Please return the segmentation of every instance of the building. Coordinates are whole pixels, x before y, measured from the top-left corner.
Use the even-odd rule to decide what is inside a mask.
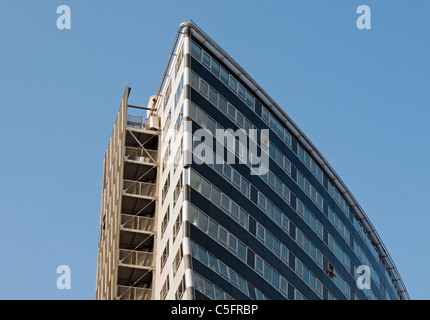
[[[343,182],[308,138],[273,100],[233,59],[191,21],[179,26],[159,88],[146,107],[131,106],[128,102],[130,87],[126,89],[105,157],[98,257],[96,299],[371,299],[409,299],[408,292],[388,252],[370,221]],[[214,134],[202,152],[195,151],[203,145],[195,136],[201,127]],[[372,275],[364,284],[371,286],[359,289],[357,268],[363,265],[369,266],[364,275]],[[260,155],[260,172],[250,170],[251,154]],[[224,150],[223,161],[197,163],[196,159],[219,159],[219,150]],[[217,130],[233,130],[221,138],[214,136]],[[246,129],[245,143],[237,135],[239,129]],[[256,153],[251,150],[252,140],[258,146]],[[236,162],[232,164],[227,157],[232,155]],[[214,148],[223,141],[222,149]],[[239,163],[245,153],[246,162]]]

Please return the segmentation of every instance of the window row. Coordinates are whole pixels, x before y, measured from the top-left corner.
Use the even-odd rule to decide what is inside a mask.
[[[175,94],[174,108],[176,108],[177,104],[178,101],[181,95],[183,87],[183,76],[182,74],[181,78],[180,82],[179,82],[177,90]]]
[[[195,289],[208,297],[213,300],[233,300],[233,298],[222,290],[218,288],[218,287],[214,285],[206,279],[195,272],[193,272],[193,279],[194,287]]]
[[[349,207],[346,201],[337,189],[337,188],[333,186],[333,185],[329,180],[328,182],[328,192],[331,196],[338,204],[339,206],[348,218],[350,213]]]
[[[321,196],[310,183],[301,173],[301,172],[297,171],[297,183],[302,190],[309,196],[320,209],[322,212],[323,210],[323,201]]]
[[[211,86],[197,75],[193,72],[191,72],[191,86],[217,108],[240,128],[244,129],[247,131],[254,128],[251,122],[226,99],[220,94]]]
[[[232,200],[209,182],[198,174],[193,170],[191,170],[191,176],[192,186],[196,191],[200,193],[218,207],[231,217],[240,225],[245,229],[248,230],[249,216],[247,212],[245,211]],[[200,184],[198,183],[200,180]]]
[[[237,170],[233,169],[231,165],[228,164],[221,158],[208,148],[205,148],[205,153],[204,157],[207,158],[212,159],[211,163],[207,163],[207,165],[216,171],[219,175],[223,177],[246,197],[249,198],[250,194],[250,184]],[[194,156],[198,156],[196,153]],[[200,159],[203,161],[205,159]]]
[[[277,207],[273,205],[271,201],[270,201],[260,192],[258,192],[258,204],[259,206],[266,215],[272,220],[282,229],[289,235],[289,220]]]
[[[315,277],[312,272],[309,271],[307,267],[302,264],[301,261],[296,258],[296,272],[299,276],[315,293],[322,298],[323,292],[323,286],[320,280]]]
[[[347,255],[341,248],[338,244],[330,234],[328,234],[328,246],[338,259],[345,267],[348,272],[350,272],[350,260]]]
[[[269,155],[278,165],[281,169],[284,169],[289,175],[291,172],[291,164],[287,157],[282,154],[279,149],[275,147],[274,143],[270,143],[269,146]]]
[[[279,258],[287,265],[288,265],[288,258],[289,252],[287,248],[276,238],[261,225],[262,224],[257,223],[256,226],[256,235],[258,240],[262,243],[273,253]]]
[[[360,235],[364,241],[367,245],[373,255],[377,261],[381,261],[379,259],[379,255],[377,251],[374,246],[373,246],[369,237],[361,223],[359,222],[358,218],[354,215],[353,223],[354,227]]]
[[[339,218],[333,211],[328,205],[328,216],[329,220],[336,228],[346,241],[349,246],[350,243],[350,233],[347,228]]]
[[[285,142],[288,146],[291,146],[292,139],[291,135],[283,125],[281,122],[280,122],[270,113],[268,111],[265,107],[262,107],[262,112],[261,117],[269,126],[272,130],[274,132],[278,135],[281,140]]]
[[[239,240],[232,234],[225,229],[212,219],[192,205],[190,207],[190,222],[203,232],[208,235],[233,254],[246,264],[247,261],[247,247]]]
[[[235,162],[234,156],[237,156],[239,160],[239,164],[245,164],[249,167],[252,167],[251,158],[256,158],[257,150],[249,151],[247,147],[248,133],[243,129],[239,129],[235,132],[231,129],[225,130],[219,123],[214,120],[197,106],[193,103],[191,103],[190,110],[190,118],[203,128],[209,130],[212,136],[207,136],[205,135],[201,137],[193,136],[193,155],[203,163],[211,164],[212,163],[222,163],[223,161],[221,157],[217,157],[219,162],[215,161],[216,159],[212,149],[214,149],[213,140],[201,141],[203,139],[211,139],[215,136],[217,140],[216,143],[221,142],[221,146],[216,145],[217,151],[220,146],[222,148],[220,152],[224,152],[224,145],[227,149],[227,163]],[[255,143],[257,132],[258,131],[254,130],[249,132],[249,136]],[[259,161],[255,161],[252,163],[256,163]]]
[[[306,165],[319,181],[323,184],[323,175],[322,171],[318,165],[316,163],[302,147],[298,144],[297,145],[297,154],[299,159]]]
[[[240,290],[246,295],[249,296],[248,282],[244,278],[239,275],[229,267],[215,257],[200,246],[191,241],[191,248],[192,256],[199,261],[216,273],[218,274],[228,281]]]
[[[335,268],[334,270],[334,278],[331,280],[333,280],[335,284],[346,297],[347,299],[351,299],[352,295],[351,294],[351,290],[349,286],[346,281],[342,278],[336,270]]]
[[[257,255],[255,255],[255,270],[263,279],[274,287],[277,291],[282,293],[288,299],[288,283],[286,279],[282,276],[265,261]]]
[[[209,70],[216,77],[239,97],[250,109],[254,110],[254,106],[255,100],[253,95],[247,90],[229,73],[217,62],[207,53],[203,50],[195,43],[191,41],[191,54],[195,59]]]
[[[323,256],[320,250],[316,248],[314,244],[297,228],[296,229],[296,241],[303,250],[322,268],[323,268]]]
[[[320,238],[321,239],[323,239],[323,227],[322,225],[307,208],[300,200],[296,198],[297,208],[297,212],[299,215],[311,228]]]

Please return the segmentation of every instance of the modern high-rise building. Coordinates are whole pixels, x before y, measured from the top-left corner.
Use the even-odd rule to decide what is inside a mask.
[[[131,89],[127,86],[105,156],[98,255],[96,299],[298,299],[410,299],[397,268],[371,222],[346,186],[309,139],[263,89],[222,49],[198,27],[190,21],[179,26],[158,90],[145,107],[130,105],[128,99]]]

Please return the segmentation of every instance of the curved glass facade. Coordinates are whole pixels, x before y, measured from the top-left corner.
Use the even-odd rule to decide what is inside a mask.
[[[198,164],[194,162],[188,167],[190,180],[186,187],[187,192],[189,229],[194,295],[196,299],[387,299],[408,299],[407,293],[401,280],[392,272],[386,256],[381,255],[382,243],[372,235],[370,221],[357,214],[355,201],[344,189],[338,178],[302,134],[285,121],[285,116],[275,107],[257,95],[254,86],[245,73],[238,77],[234,61],[229,57],[222,57],[215,43],[205,44],[200,33],[191,29],[190,53],[186,55],[190,76],[184,87],[188,90],[190,103],[184,114],[184,120],[192,120],[192,132],[204,128],[214,134],[213,147],[217,141],[215,131],[221,129],[246,130],[249,139],[253,133],[257,141],[266,138],[268,161],[265,175],[253,174],[248,165],[239,163],[241,154],[250,149],[250,145],[236,138],[232,152],[236,158],[235,165],[217,160],[214,150],[206,149],[205,157],[213,151],[213,163]]]

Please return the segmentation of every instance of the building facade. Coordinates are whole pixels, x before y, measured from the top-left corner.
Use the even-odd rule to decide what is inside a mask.
[[[312,143],[276,103],[237,63],[195,24],[188,22],[180,25],[158,90],[145,107],[131,106],[128,102],[130,88],[126,89],[105,157],[96,288],[96,299],[292,299],[410,299],[406,288],[388,252],[370,221],[342,181]]]

